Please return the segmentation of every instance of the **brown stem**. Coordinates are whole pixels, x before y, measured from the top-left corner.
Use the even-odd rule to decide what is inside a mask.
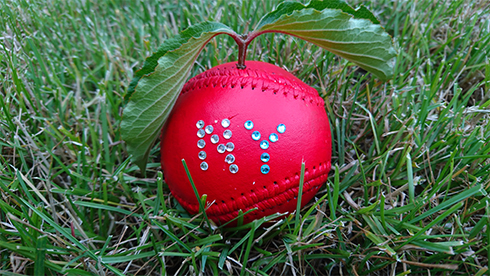
[[[252,40],[262,33],[252,32],[251,33],[242,35],[239,35],[235,33],[229,34],[235,41],[237,43],[239,51],[238,55],[238,59],[237,68],[240,69],[245,69],[246,67],[245,63],[247,51],[248,46]]]
[[[240,69],[245,69],[246,67],[245,63],[247,47],[248,47],[247,39],[247,35],[246,34],[240,36],[240,42],[238,46],[239,49],[238,58],[237,68]]]

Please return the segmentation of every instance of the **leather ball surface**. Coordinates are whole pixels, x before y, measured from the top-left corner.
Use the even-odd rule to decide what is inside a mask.
[[[276,213],[294,212],[296,208],[302,161],[306,164],[302,202],[303,206],[310,201],[325,182],[331,166],[331,134],[323,100],[316,91],[288,72],[274,65],[262,62],[246,61],[247,69],[236,69],[236,62],[220,65],[196,76],[186,83],[162,131],[161,142],[161,158],[164,177],[173,195],[190,214],[199,213],[199,205],[182,163],[184,158],[200,196],[207,194],[207,216],[217,224],[222,224],[235,218],[241,209],[243,213],[252,208],[258,208],[244,217],[244,223]]]

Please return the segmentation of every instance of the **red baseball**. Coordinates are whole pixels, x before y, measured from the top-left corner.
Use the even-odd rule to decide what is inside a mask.
[[[200,196],[207,193],[208,208],[206,212],[209,218],[219,225],[236,217],[240,209],[244,212],[252,208],[258,208],[244,217],[244,223],[276,213],[293,212],[296,208],[302,161],[306,166],[303,189],[302,206],[311,200],[327,178],[331,165],[331,134],[323,100],[316,91],[291,74],[276,66],[262,62],[246,61],[247,69],[236,69],[236,62],[220,65],[196,76],[186,83],[162,131],[161,152],[164,177],[172,193],[181,205],[191,214],[199,213],[199,205],[181,160],[185,159]]]

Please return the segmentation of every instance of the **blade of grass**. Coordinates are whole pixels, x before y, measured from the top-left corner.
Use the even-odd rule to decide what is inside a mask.
[[[462,207],[465,204],[462,202],[458,202],[458,203],[454,205],[454,206],[447,210],[429,223],[419,231],[411,237],[409,238],[400,245],[399,244],[398,249],[418,238],[418,237],[422,235],[429,229],[444,219],[448,218],[449,216],[450,215]]]
[[[256,227],[255,222],[250,230],[247,244],[243,258],[243,262],[242,265],[243,265],[242,269],[240,273],[241,276],[246,274],[245,273],[246,269],[245,269],[249,260],[250,251],[251,251],[253,245],[255,230]],[[302,166],[303,168],[305,167],[303,166]]]
[[[202,213],[209,228],[209,229],[213,229],[205,211],[205,209],[200,197],[197,189],[191,175],[187,165],[184,159],[181,160],[188,178],[190,182],[197,200],[199,204],[200,210],[201,214]]]
[[[301,223],[301,205],[303,190],[304,181],[305,169],[305,163],[306,162],[302,161],[301,168],[300,177],[298,194],[297,199],[296,213],[295,228],[295,232],[296,236],[298,231],[299,231]]]

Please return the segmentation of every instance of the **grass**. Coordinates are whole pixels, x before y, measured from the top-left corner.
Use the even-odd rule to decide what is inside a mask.
[[[355,66],[309,44],[281,35],[260,36],[250,47],[248,58],[274,63],[289,70],[319,91],[326,101],[333,134],[333,169],[328,181],[314,200],[296,214],[270,225],[264,224],[271,216],[234,229],[211,226],[203,215],[189,216],[170,194],[159,170],[158,144],[152,152],[147,178],[142,178],[137,168],[129,162],[118,128],[125,92],[134,71],[161,42],[192,24],[206,20],[223,22],[241,33],[247,32],[267,11],[273,10],[272,1],[219,1],[212,3],[198,1],[44,1],[6,0],[0,4],[0,275],[69,275],[245,274],[330,275],[489,275],[490,218],[490,124],[490,7],[486,1],[471,0],[449,1],[370,1],[365,3],[379,18],[394,40],[399,52],[394,80],[382,84]],[[205,48],[193,70],[193,75],[215,65],[236,59],[237,53],[232,40],[221,35]]]

